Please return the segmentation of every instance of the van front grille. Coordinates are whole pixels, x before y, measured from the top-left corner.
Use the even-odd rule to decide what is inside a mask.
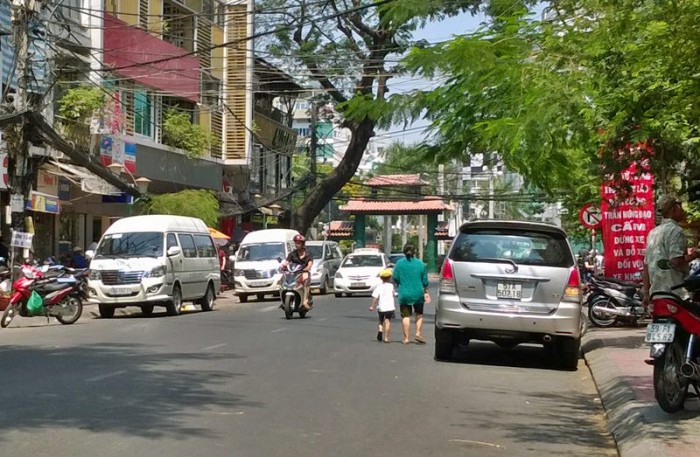
[[[103,284],[108,285],[138,284],[139,284],[144,273],[143,271],[136,271],[126,272],[115,270],[116,271],[109,270],[107,271],[101,271],[101,275]]]

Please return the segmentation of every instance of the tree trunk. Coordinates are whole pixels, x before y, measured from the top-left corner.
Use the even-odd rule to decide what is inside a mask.
[[[327,204],[343,187],[354,175],[360,163],[370,139],[374,136],[374,122],[368,118],[364,118],[361,122],[352,127],[352,137],[343,158],[336,168],[325,178],[316,185],[309,193],[302,204],[292,214],[291,228],[295,229],[304,235],[311,226],[315,217],[319,214]]]

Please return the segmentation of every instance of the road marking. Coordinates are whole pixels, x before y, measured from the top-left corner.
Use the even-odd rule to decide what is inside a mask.
[[[278,328],[280,329],[273,330],[270,332],[274,333],[281,332],[287,330],[287,328]]]
[[[466,444],[474,444],[498,448],[503,448],[505,447],[494,443],[483,442],[470,440],[458,439],[450,439],[449,442],[461,443]]]
[[[210,350],[215,349],[226,346],[228,344],[223,343],[221,344],[219,344],[202,348],[202,351],[206,351]]]
[[[273,305],[271,306],[270,306],[262,308],[259,309],[259,312],[268,312],[273,311],[279,309],[279,305]]]
[[[320,318],[316,321],[321,322],[323,322],[329,319],[325,317],[322,318]]]
[[[87,382],[95,382],[103,380],[111,377],[118,376],[122,374],[126,373],[126,370],[120,370],[122,371],[118,371],[98,376],[84,380]]]

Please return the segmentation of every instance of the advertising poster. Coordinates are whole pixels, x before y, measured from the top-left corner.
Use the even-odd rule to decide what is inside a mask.
[[[654,228],[655,222],[654,196],[653,189],[654,178],[649,169],[648,163],[640,162],[632,165],[621,173],[620,182],[611,182],[603,183],[601,208],[602,216],[602,231],[604,250],[604,267],[606,276],[625,281],[640,281],[648,232]],[[628,189],[623,197],[620,189]]]

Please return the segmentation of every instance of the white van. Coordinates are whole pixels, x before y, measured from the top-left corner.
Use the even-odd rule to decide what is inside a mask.
[[[235,293],[241,302],[247,302],[249,295],[256,295],[258,300],[262,300],[266,294],[278,294],[282,275],[279,271],[280,260],[284,260],[290,252],[294,250],[293,237],[300,234],[296,230],[284,229],[268,229],[248,233],[242,241],[236,255],[234,275]]]
[[[101,317],[108,318],[113,316],[116,308],[139,306],[145,315],[151,315],[154,306],[165,306],[170,315],[180,314],[184,301],[193,301],[201,306],[202,310],[209,311],[213,308],[217,292],[220,288],[221,280],[217,249],[205,223],[200,219],[180,216],[164,215],[146,215],[120,219],[110,226],[103,235],[92,257],[88,285],[88,302],[98,304]]]

